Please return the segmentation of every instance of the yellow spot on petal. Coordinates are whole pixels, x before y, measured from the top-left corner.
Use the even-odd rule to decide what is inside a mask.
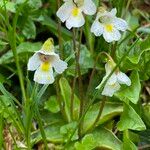
[[[106,23],[105,28],[107,32],[112,32],[113,30],[113,25],[111,24],[107,24]]]
[[[50,76],[47,76],[47,80],[50,80],[51,79]]]
[[[50,63],[46,62],[45,62],[41,64],[41,70],[46,72],[49,71],[50,67],[51,67]]]
[[[54,42],[52,38],[48,38],[50,39],[47,39],[44,43],[42,47],[42,50],[47,51],[54,51]]]
[[[77,17],[79,13],[79,8],[75,7],[72,9],[72,15],[75,17]]]
[[[114,83],[110,85],[112,88],[116,87],[116,83]]]

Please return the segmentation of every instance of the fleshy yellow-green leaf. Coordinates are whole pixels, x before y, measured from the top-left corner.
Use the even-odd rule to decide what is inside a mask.
[[[131,81],[131,86],[129,87],[127,86],[123,89],[119,91],[116,95],[120,100],[125,101],[130,101],[135,104],[138,102],[140,94],[141,88],[141,86],[138,72],[137,71],[133,71],[130,77]]]
[[[71,108],[70,104],[72,92],[71,88],[68,82],[65,78],[61,78],[59,81],[60,88],[62,97],[63,99],[65,112],[68,120],[69,122],[71,121],[70,114],[70,106]],[[73,109],[74,114],[74,118],[78,118],[79,105],[80,101],[76,95],[74,93],[74,111]]]
[[[91,150],[95,148],[102,149],[119,150],[121,150],[122,142],[109,130],[105,128],[99,128],[95,130],[90,134],[86,135],[85,136],[82,140],[83,141],[75,143],[75,146],[76,150]]]
[[[77,122],[72,122],[70,123],[65,125],[60,128],[60,132],[62,136],[63,135],[64,142],[65,141],[67,141],[70,137],[72,134],[72,133],[77,126]],[[78,131],[76,131],[72,137],[71,140],[73,141],[78,139]]]
[[[40,49],[42,45],[40,42],[34,43],[28,42],[24,42],[20,44],[17,48],[17,54],[22,56],[23,58],[24,54],[28,53],[32,53]],[[0,58],[0,64],[3,64],[12,63],[14,60],[12,51],[9,51],[6,53],[1,57]]]
[[[55,123],[45,127],[44,129],[46,136],[46,138],[48,141],[56,143],[56,142],[59,143],[63,142],[63,137],[60,133],[60,129],[61,125],[64,125],[60,122],[56,122],[58,123]],[[35,144],[41,141],[42,139],[41,134],[39,130],[36,131],[31,134],[31,140],[32,144]]]
[[[110,130],[103,128],[98,128],[100,129],[96,129],[93,133],[93,136],[97,143],[96,142],[96,147],[102,147],[107,148],[113,150],[121,150],[121,148],[122,142],[117,138],[118,137],[114,135],[113,132],[110,131]]]
[[[99,124],[103,124],[105,122],[110,120],[114,117],[118,115],[122,112],[123,112],[123,108],[121,104],[117,103],[115,103],[107,102],[104,107],[101,117],[97,124],[97,125]],[[96,103],[95,105],[91,106],[90,110],[87,113],[84,120],[84,128],[83,126],[84,131],[86,131],[91,127],[95,120],[98,114],[101,103]]]
[[[122,147],[122,150],[137,150],[137,147],[135,145],[129,138],[125,137],[124,140]]]
[[[130,105],[124,104],[124,109],[119,122],[118,121],[118,125],[117,125],[119,130],[121,131],[129,129],[141,131],[139,130],[145,130],[146,128],[144,123],[140,117]]]
[[[56,96],[51,96],[48,101],[45,102],[44,107],[46,109],[52,112],[52,113],[56,113],[60,111],[59,105],[57,100]]]
[[[92,134],[87,134],[89,135],[85,135],[81,142],[76,142],[75,145],[75,149],[78,150],[93,150],[91,149],[95,148],[96,142],[96,138],[95,140]]]
[[[34,23],[31,19],[28,18],[26,21],[26,22],[23,29],[22,30],[23,35],[28,39],[34,39],[36,35],[36,27]]]

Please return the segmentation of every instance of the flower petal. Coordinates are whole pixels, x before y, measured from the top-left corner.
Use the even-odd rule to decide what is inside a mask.
[[[120,87],[119,83],[116,82],[115,84],[111,85],[107,84],[109,83],[107,82],[102,92],[102,96],[103,95],[107,96],[112,97],[114,93],[120,89]]]
[[[116,83],[117,81],[117,76],[114,72],[108,80],[107,83],[110,85],[112,85]]]
[[[42,71],[40,67],[36,70],[36,71],[34,75],[34,81],[40,84],[52,84],[54,81],[53,72],[52,67],[48,70],[50,71]]]
[[[124,73],[123,72],[119,72],[117,76],[117,79],[120,84],[127,84],[125,85],[130,86],[131,85],[131,81],[129,77]]]
[[[104,29],[100,22],[98,21],[94,21],[91,27],[91,32],[95,34],[95,36],[101,36],[103,33]]]
[[[71,13],[71,16],[67,19],[66,23],[66,27],[69,29],[73,28],[71,27],[76,27],[77,28],[83,26],[85,22],[83,15],[80,9],[79,12],[77,16],[73,16]]]
[[[40,57],[39,59],[38,53],[35,53],[29,60],[27,65],[27,69],[33,71],[35,70],[40,66],[41,62]]]
[[[67,67],[67,63],[64,61],[60,60],[60,58],[58,57],[56,58],[55,59],[52,63],[52,65],[57,73],[62,74],[60,73],[64,72],[65,69],[66,71]]]
[[[62,22],[65,22],[69,17],[74,6],[74,5],[72,1],[65,1],[65,2],[58,10],[56,14],[58,16]]]
[[[123,31],[127,30],[128,29],[128,25],[126,21],[120,18],[115,17],[113,20],[113,23],[116,28],[117,29]]]
[[[117,10],[118,9],[114,8],[110,11],[110,13],[112,16],[116,16],[117,12]]]
[[[110,62],[107,62],[105,65],[106,76],[107,75],[109,75],[113,69],[111,65],[110,66]]]
[[[103,36],[105,40],[109,43],[114,41],[118,41],[121,37],[121,35],[119,31],[117,29],[113,28],[113,31],[109,32],[105,30],[107,29],[104,29],[104,31]]]
[[[95,3],[91,0],[84,0],[84,3],[81,9],[82,9],[85,14],[90,15],[94,15],[96,12],[96,7]]]

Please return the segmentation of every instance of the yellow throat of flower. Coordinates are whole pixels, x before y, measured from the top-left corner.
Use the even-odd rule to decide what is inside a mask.
[[[41,65],[41,70],[45,72],[49,71],[49,70],[51,66],[49,62],[43,62]]]
[[[54,51],[54,42],[52,38],[50,38],[46,40],[43,45],[42,48],[43,51],[52,52]]]
[[[113,30],[113,25],[111,24],[107,24],[106,23],[105,28],[107,32],[112,32]]]
[[[79,8],[75,7],[72,9],[72,15],[75,17],[77,17],[79,13]]]

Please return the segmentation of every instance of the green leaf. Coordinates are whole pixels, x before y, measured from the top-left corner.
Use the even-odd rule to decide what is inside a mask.
[[[53,113],[56,113],[60,111],[59,105],[57,100],[56,96],[51,96],[48,101],[45,102],[44,107],[46,109]]]
[[[72,134],[72,133],[77,126],[77,122],[72,122],[70,123],[65,125],[60,128],[60,132],[62,136],[63,134],[64,141],[68,141],[68,140]],[[78,139],[78,131],[76,131],[71,139],[73,141]]]
[[[124,140],[122,148],[122,150],[137,150],[137,147],[135,145],[129,138],[125,137]]]
[[[96,147],[109,148],[107,149],[116,150],[121,150],[122,143],[110,130],[103,128],[98,128],[100,129],[96,129],[93,133],[93,136],[97,143],[96,142]]]
[[[117,92],[116,96],[121,100],[127,102],[125,101],[130,101],[135,104],[138,102],[140,94],[141,88],[141,86],[138,72],[137,71],[133,71],[130,77],[131,81],[131,86],[129,87],[125,86],[125,88],[124,88],[118,92]]]
[[[42,1],[40,0],[28,0],[27,4],[31,7],[31,8],[36,9],[40,8],[42,5]],[[16,2],[14,3],[21,4],[26,2],[26,0],[25,0],[16,0]]]
[[[129,24],[130,29],[132,30],[136,29],[139,25],[139,18],[137,16],[133,15],[132,14],[128,12],[127,15],[126,19]]]
[[[76,150],[83,150],[83,149],[87,150],[91,150],[95,148],[100,149],[106,149],[117,150],[121,150],[122,142],[109,130],[105,128],[96,128],[98,129],[94,130],[91,134],[85,135],[81,142],[76,142],[75,145]]]
[[[70,114],[70,106],[71,108],[70,104],[71,96],[72,93],[71,88],[68,82],[65,78],[61,78],[59,81],[60,89],[61,89],[61,93],[64,103],[64,107],[66,115],[67,118],[69,122],[71,121]],[[76,118],[78,118],[79,106],[80,101],[76,95],[74,93],[74,111],[73,109],[74,114],[74,118],[78,119]]]
[[[6,5],[4,6],[6,6],[6,10],[11,11],[9,12],[15,13],[16,12],[15,3],[13,2],[5,1]],[[3,8],[5,7],[3,7],[4,3],[3,1],[0,1],[0,7]]]
[[[93,136],[92,134],[87,134],[89,135],[85,135],[81,142],[76,142],[75,145],[75,149],[78,150],[92,150],[94,147],[95,149],[96,141]]]
[[[146,128],[144,123],[140,117],[131,106],[124,103],[124,107],[123,112],[121,116],[119,123],[118,121],[118,125],[117,125],[119,130],[121,131],[129,129],[136,130],[140,130],[138,131],[143,130],[147,129]]]
[[[36,35],[36,27],[34,23],[31,19],[28,18],[26,21],[26,22],[23,29],[22,30],[23,35],[28,39],[34,39]]]
[[[26,42],[24,42],[20,44],[17,48],[17,54],[23,56],[25,56],[22,54],[31,53],[32,53],[40,49],[42,45],[42,44],[38,42],[36,43]],[[6,64],[14,62],[13,54],[12,51],[9,51],[6,53],[1,57],[0,58],[0,64]]]
[[[149,36],[144,40],[140,40],[130,52],[127,57],[127,58],[130,62],[134,64],[138,64],[140,60],[143,53],[147,51],[150,51],[150,41],[149,43],[150,39],[150,36]],[[126,46],[124,45],[129,43],[124,43],[123,43],[122,47],[121,45],[117,52],[119,58],[121,58],[124,54],[126,52],[124,48]]]
[[[107,102],[104,107],[101,117],[97,123],[97,125],[105,123],[105,122],[110,120],[114,117],[119,115],[122,111],[123,113],[123,108],[121,104],[117,103]],[[83,127],[85,133],[89,128],[90,130],[90,128],[94,122],[99,112],[100,104],[102,103],[97,103],[93,105],[93,107],[92,105],[90,109],[85,116],[84,121],[84,125]]]
[[[46,136],[47,141],[57,143],[55,142],[59,143],[62,143],[63,141],[63,137],[60,133],[60,127],[64,124],[61,122],[57,122],[52,124],[51,124],[45,127],[44,128],[44,129]],[[35,144],[41,141],[42,139],[41,134],[39,130],[35,131],[31,134],[31,143],[34,144]]]
[[[143,116],[142,116],[144,121],[149,128],[150,128],[150,103],[145,105],[144,104],[143,111]]]

